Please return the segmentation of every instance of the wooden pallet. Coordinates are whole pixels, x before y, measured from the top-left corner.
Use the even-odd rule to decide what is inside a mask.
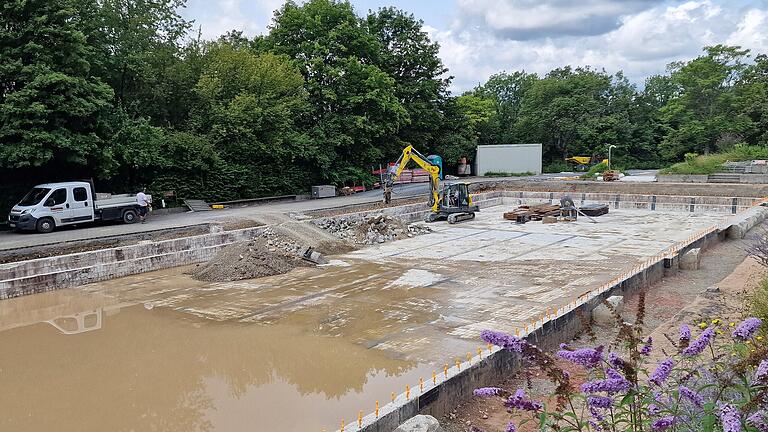
[[[507,212],[503,214],[504,219],[509,220],[516,221],[522,218],[529,220],[541,220],[546,216],[559,216],[560,212],[560,205],[556,204],[540,204],[536,205],[523,205],[510,212]]]

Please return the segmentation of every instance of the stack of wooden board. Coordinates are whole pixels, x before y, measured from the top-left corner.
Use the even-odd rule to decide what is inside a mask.
[[[541,220],[546,216],[559,216],[560,212],[560,204],[537,204],[535,205],[522,205],[512,211],[504,213],[503,218],[509,220],[518,221],[522,219],[529,220]]]

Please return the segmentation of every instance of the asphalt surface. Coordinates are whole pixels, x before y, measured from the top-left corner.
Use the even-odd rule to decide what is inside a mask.
[[[271,203],[203,212],[191,212],[156,215],[150,214],[145,224],[137,223],[133,224],[113,223],[108,224],[96,223],[87,225],[62,227],[49,234],[5,231],[0,232],[0,250],[8,250],[57,244],[67,242],[140,233],[206,224],[224,223],[247,219],[258,220],[266,214],[299,212],[378,202],[382,200],[382,190],[372,190],[352,195],[322,199]],[[558,174],[544,174],[526,177],[493,178],[481,177],[466,178],[461,181],[477,182],[493,180],[520,180],[531,181],[575,177],[580,173],[560,173]],[[393,194],[393,199],[414,197],[422,195],[426,196],[429,187],[427,183],[396,185]],[[630,176],[640,181],[653,181],[656,171],[630,171]]]

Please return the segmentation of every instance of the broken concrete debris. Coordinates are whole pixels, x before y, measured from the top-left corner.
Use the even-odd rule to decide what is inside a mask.
[[[413,417],[402,424],[392,432],[443,432],[444,430],[440,425],[437,419],[428,415],[418,415]]]
[[[698,270],[700,266],[700,248],[694,248],[687,251],[681,256],[679,264],[679,268],[683,270]]]
[[[357,244],[374,245],[408,237],[412,237],[433,232],[430,228],[421,223],[406,224],[401,219],[381,214],[369,216],[355,215],[325,219],[314,222],[315,224],[340,238],[345,239]]]

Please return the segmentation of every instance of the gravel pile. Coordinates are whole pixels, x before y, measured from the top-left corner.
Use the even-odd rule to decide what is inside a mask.
[[[309,265],[287,246],[283,246],[265,238],[260,237],[252,240],[233,244],[225,247],[210,261],[198,267],[192,274],[193,279],[211,282],[225,282],[284,274],[299,266]]]
[[[361,216],[345,216],[334,218],[329,218],[314,222],[315,224],[340,238],[349,240],[357,244],[373,245],[388,242],[393,240],[425,234],[432,232],[430,228],[421,223],[407,224],[396,218],[380,214],[361,218]]]

